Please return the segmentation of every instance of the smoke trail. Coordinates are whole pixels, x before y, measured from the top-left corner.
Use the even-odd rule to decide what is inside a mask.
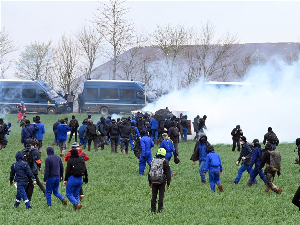
[[[231,131],[237,124],[241,125],[244,134],[249,142],[256,138],[262,142],[268,127],[272,127],[281,142],[294,142],[297,137],[300,137],[300,123],[299,114],[300,106],[299,102],[300,90],[299,84],[300,78],[300,61],[296,62],[292,65],[288,65],[282,60],[273,57],[266,65],[253,67],[247,74],[244,82],[254,83],[254,85],[239,87],[222,88],[208,87],[201,81],[188,89],[176,91],[162,97],[154,104],[147,105],[144,110],[155,112],[157,110],[168,106],[170,110],[176,110],[187,111],[188,119],[192,119],[197,115],[207,115],[206,125],[208,129],[206,132],[209,141],[214,144],[220,143],[231,144]]]

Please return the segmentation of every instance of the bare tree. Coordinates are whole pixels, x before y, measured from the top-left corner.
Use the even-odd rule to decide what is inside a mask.
[[[298,61],[299,61],[300,49],[300,42],[297,42],[293,52],[287,52],[284,60],[290,65],[295,62]]]
[[[36,41],[28,45],[27,45],[24,51],[20,54],[20,58],[17,63],[17,71],[16,76],[21,78],[30,79],[34,79],[38,80],[43,79],[49,75],[48,73],[49,69],[48,69],[51,63],[52,59],[52,55],[51,40],[46,43],[40,43]]]
[[[58,86],[62,88],[65,92],[70,92],[76,89],[80,84],[77,82],[73,82],[77,79],[76,78],[80,76],[81,72],[79,62],[80,64],[80,53],[79,48],[75,41],[70,37],[62,36],[61,40],[59,41],[58,46],[55,52],[54,59],[55,67],[55,71],[57,75],[58,81]]]
[[[174,66],[174,64],[181,51],[188,45],[192,34],[192,30],[191,29],[187,29],[183,26],[178,25],[175,27],[173,27],[169,24],[163,27],[159,26],[158,25],[156,31],[154,32],[153,37],[154,45],[156,45],[160,48],[163,53],[167,65],[168,77],[169,81],[173,80]]]
[[[113,60],[112,79],[115,80],[119,62],[118,58],[122,52],[124,52],[130,43],[133,35],[133,26],[125,17],[129,10],[123,6],[125,1],[115,0],[110,0],[108,4],[100,3],[102,7],[97,9],[98,13],[95,16],[94,22],[99,33],[102,34],[105,39],[112,47],[112,53],[109,53],[110,58]]]
[[[243,58],[241,62],[241,66],[239,66],[236,62],[234,65],[234,73],[240,78],[244,77],[244,76],[249,70],[252,66],[259,65],[264,65],[267,61],[263,55],[258,52],[256,52],[252,54],[246,54],[244,58]]]
[[[11,58],[10,60],[6,59],[6,57],[8,54],[17,50],[17,48],[14,43],[8,32],[5,28],[1,28],[3,29],[0,32],[0,66],[1,72],[0,77],[3,78],[5,77],[5,72],[12,66],[13,62],[13,61]]]
[[[209,21],[202,28],[196,43],[197,46],[195,50],[196,58],[198,62],[198,70],[201,71],[201,75],[205,80],[216,74],[221,74],[225,67],[228,71],[228,68],[233,66],[236,61],[238,60],[238,56],[240,51],[240,47],[238,44],[238,39],[236,35],[232,35],[228,32],[225,36],[215,39],[215,27]]]
[[[95,30],[91,28],[87,27],[83,27],[75,36],[79,42],[80,48],[82,50],[84,58],[87,60],[87,71],[85,71],[86,77],[87,81],[90,77],[91,72],[94,66],[95,61],[98,57],[99,48],[102,40],[103,36]]]

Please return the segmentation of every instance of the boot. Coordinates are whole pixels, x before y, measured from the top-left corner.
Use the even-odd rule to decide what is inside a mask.
[[[234,148],[233,146],[232,151],[235,151],[235,147]]]
[[[299,159],[297,157],[294,162],[294,164],[299,164]]]
[[[249,181],[247,185],[250,187],[252,186],[253,182],[254,181]]]

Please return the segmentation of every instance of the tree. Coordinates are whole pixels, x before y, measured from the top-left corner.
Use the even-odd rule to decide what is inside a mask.
[[[112,53],[108,51],[109,57],[113,59],[112,79],[115,80],[118,67],[120,62],[119,62],[118,58],[122,52],[124,52],[130,43],[133,36],[133,25],[126,20],[125,17],[129,9],[123,7],[124,1],[114,0],[110,0],[109,4],[101,3],[102,7],[97,9],[98,13],[99,14],[95,14],[95,18],[93,22],[94,22],[98,31],[112,47]]]
[[[296,45],[293,52],[287,52],[285,58],[284,57],[285,62],[289,64],[290,65],[295,62],[298,61],[299,61],[300,49],[300,42],[295,43],[295,45]]]
[[[163,53],[166,62],[168,74],[168,78],[167,78],[172,87],[174,87],[174,85],[172,85],[172,80],[174,80],[174,64],[181,51],[188,45],[192,34],[192,30],[191,29],[187,29],[183,26],[178,25],[175,27],[173,27],[169,24],[163,27],[159,26],[158,25],[156,31],[154,32],[153,37],[154,45],[156,45],[160,48]]]
[[[40,43],[36,41],[28,45],[27,45],[24,51],[20,54],[20,58],[17,63],[17,72],[16,76],[22,78],[27,79],[31,79],[42,80],[49,75],[49,68],[51,65],[52,59],[52,55],[51,40],[46,43]]]
[[[195,44],[197,45],[195,48],[196,61],[198,62],[198,71],[202,71],[201,72],[200,76],[204,78],[204,79],[208,79],[214,75],[222,74],[222,70],[223,72],[225,67],[227,70],[233,66],[236,61],[238,61],[238,56],[240,51],[240,47],[238,44],[238,39],[236,35],[232,35],[228,33],[223,36],[219,38],[215,38],[215,27],[209,22],[202,26],[202,27]]]
[[[13,62],[12,58],[11,60],[6,59],[6,57],[8,54],[17,50],[17,48],[14,43],[8,32],[5,28],[2,28],[1,32],[0,30],[0,63],[1,75],[0,73],[1,78],[4,78],[5,76],[5,72],[10,68],[13,63]]]
[[[103,36],[99,33],[94,30],[94,29],[87,27],[83,27],[75,36],[79,42],[79,45],[84,57],[87,61],[87,71],[85,72],[87,81],[90,77],[91,72],[94,66],[95,61],[98,57],[98,53],[99,49]]]
[[[76,78],[80,77],[80,72],[81,72],[79,63],[80,55],[79,47],[74,40],[70,37],[69,38],[64,35],[63,35],[60,41],[59,41],[57,49],[56,49],[54,57],[55,71],[57,75],[58,81],[58,86],[62,88],[65,92],[70,92],[78,88],[79,84],[79,82],[74,82]]]

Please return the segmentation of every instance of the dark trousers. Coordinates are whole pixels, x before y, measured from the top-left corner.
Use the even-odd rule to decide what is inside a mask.
[[[27,186],[25,190],[27,196],[29,201],[31,201],[31,199],[33,192],[34,187],[32,179],[29,177],[28,181],[29,179],[29,181]],[[46,191],[43,185],[40,181],[38,177],[39,176],[35,174],[35,176],[34,174],[37,184],[44,194],[45,194]]]
[[[158,211],[161,211],[163,208],[163,202],[165,190],[165,182],[161,183],[163,184],[153,184],[152,187],[152,192],[151,207],[151,211],[154,212],[156,211],[156,207],[157,197],[158,192],[159,192],[158,209]]]
[[[126,153],[128,153],[128,151],[129,139],[127,138],[122,138],[121,136],[121,151],[125,150]]]
[[[300,212],[300,186],[299,186],[295,194],[294,195],[293,200],[292,198],[292,203],[298,207]]]
[[[94,144],[94,150],[97,151],[98,151],[98,139],[96,135],[92,135],[94,136],[89,136],[88,141],[88,151],[91,151],[91,143],[93,140]]]
[[[118,138],[113,138],[109,139],[111,140],[111,152],[113,153],[117,153],[118,141],[119,138],[117,137]]]
[[[71,131],[69,139],[69,142],[70,144],[73,134],[75,134],[75,142],[77,142],[77,128],[72,128]]]
[[[38,140],[38,151],[40,154],[41,156],[43,144],[43,140]]]
[[[232,151],[235,151],[236,145],[238,149],[239,152],[240,150],[240,139],[231,139],[233,140],[233,144]]]
[[[99,136],[99,140],[100,144],[99,142],[99,147],[101,147],[101,150],[104,150],[104,145],[105,147],[106,140],[105,136]]]

